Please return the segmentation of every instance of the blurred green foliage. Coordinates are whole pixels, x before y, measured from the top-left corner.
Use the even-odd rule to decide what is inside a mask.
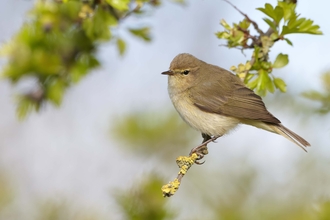
[[[38,111],[43,104],[49,102],[56,106],[60,106],[66,90],[75,83],[79,82],[82,78],[100,65],[99,61],[96,55],[100,43],[108,41],[113,41],[117,46],[120,55],[125,54],[126,46],[125,40],[120,37],[117,31],[112,30],[127,17],[136,14],[140,16],[144,14],[147,10],[142,10],[145,4],[150,5],[149,9],[159,5],[161,1],[153,0],[134,0],[136,1],[124,0],[119,1],[113,0],[92,0],[88,1],[68,0],[62,1],[58,0],[44,1],[39,0],[31,11],[27,21],[9,43],[5,44],[0,53],[7,58],[8,62],[2,72],[3,77],[15,84],[29,77],[35,79],[37,87],[30,91],[21,95],[17,98],[18,104],[17,111],[19,118],[23,118],[32,110]],[[146,41],[151,41],[150,28],[146,26],[128,28],[128,32],[137,37]]]
[[[203,188],[197,187],[182,197],[173,197],[173,199],[165,199],[161,196],[160,189],[165,180],[161,177],[159,172],[153,172],[143,175],[139,179],[132,182],[132,186],[127,189],[112,189],[110,196],[114,198],[122,216],[120,219],[137,220],[190,219],[203,219],[248,220],[262,219],[277,220],[326,220],[330,218],[330,192],[328,186],[330,182],[330,177],[327,168],[329,164],[328,159],[323,157],[313,158],[300,160],[289,178],[280,182],[266,181],[267,186],[265,186],[265,177],[252,163],[241,158],[232,158],[234,166],[226,166],[222,172],[205,170],[200,174],[196,173],[195,179]],[[95,207],[81,206],[78,201],[55,198],[45,198],[41,201],[31,197],[30,203],[33,208],[32,210],[22,209],[12,189],[6,176],[2,176],[0,180],[0,220],[16,219],[25,220],[31,219],[40,220],[88,220],[119,219],[110,214],[117,212],[112,208],[109,216],[101,215]],[[201,212],[196,217],[193,211],[197,204],[202,205],[197,209]],[[189,211],[185,215],[181,215],[185,208]],[[200,204],[193,200],[198,198]],[[181,189],[180,194],[186,191]],[[237,167],[237,162],[241,163]],[[314,160],[317,160],[316,166]],[[197,194],[196,198],[193,193]]]
[[[324,73],[321,78],[324,92],[317,91],[315,90],[307,91],[303,93],[303,96],[311,100],[319,102],[321,105],[322,106],[318,109],[317,110],[318,112],[323,114],[328,113],[330,112],[330,71]]]
[[[290,172],[290,176],[280,182],[271,182],[265,179],[265,175],[250,161],[245,158],[237,158],[229,163],[229,166],[215,168],[216,171],[194,169],[184,181],[184,186],[175,197],[166,201],[171,205],[171,200],[180,200],[179,205],[174,206],[177,217],[172,219],[215,219],[238,220],[242,219],[249,220],[262,219],[307,220],[328,219],[330,192],[327,186],[330,182],[330,177],[327,171],[328,159],[323,157],[316,158],[309,154],[309,160],[302,158]],[[112,131],[121,143],[120,147],[124,147],[138,157],[144,156],[145,162],[153,160],[164,163],[174,163],[174,158],[164,157],[164,150],[168,150],[178,156],[181,149],[184,154],[191,150],[184,145],[172,144],[173,140],[181,139],[183,143],[189,143],[190,147],[195,146],[191,142],[191,137],[198,136],[193,134],[182,135],[182,131],[188,128],[174,125],[183,121],[174,115],[161,113],[155,114],[138,112],[129,114],[112,123]],[[165,181],[159,181],[157,186],[151,183],[156,179],[160,179],[161,172],[141,176],[143,182],[133,181],[133,187],[116,194],[116,200],[125,219],[163,219],[163,209],[165,204],[158,201],[153,202],[157,205],[151,206],[153,211],[158,210],[156,214],[144,206],[149,206],[149,200],[160,199],[161,195],[160,187]],[[181,213],[200,205],[198,216]],[[172,211],[171,206],[166,206],[168,211]],[[202,201],[191,201],[196,198]]]
[[[267,2],[263,8],[258,8],[256,9],[264,13],[267,17],[263,19],[269,27],[265,32],[260,29],[258,23],[250,19],[249,16],[242,12],[229,2],[225,0],[230,4],[244,16],[245,18],[237,24],[235,22],[231,27],[225,20],[221,20],[220,24],[226,29],[216,33],[217,38],[226,40],[226,46],[230,48],[238,48],[242,50],[253,49],[252,58],[245,64],[240,64],[231,68],[247,85],[250,88],[255,90],[260,95],[265,96],[269,92],[274,93],[276,88],[282,92],[286,92],[286,85],[284,81],[272,74],[274,68],[281,68],[287,65],[289,61],[288,55],[280,53],[273,62],[269,60],[270,49],[274,46],[275,43],[281,40],[285,40],[289,45],[293,45],[286,35],[295,33],[299,33],[321,35],[322,33],[319,26],[314,24],[312,20],[300,17],[300,15],[296,11],[296,1],[278,1],[275,7],[268,3]],[[251,25],[257,33],[257,35],[252,35],[251,32]]]
[[[9,204],[13,201],[14,197],[14,193],[12,187],[11,187],[9,182],[7,176],[1,172],[0,175],[0,217],[3,210],[4,211]]]
[[[112,124],[111,133],[118,141],[122,143],[121,146],[126,149],[135,154],[147,156],[154,155],[165,161],[173,161],[180,151],[182,152],[189,153],[188,146],[192,145],[195,139],[194,137],[199,137],[199,133],[189,128],[175,112],[170,113],[154,112],[153,113],[147,112],[135,112],[115,120]],[[172,160],[168,159],[172,157]],[[201,135],[200,138],[202,140]]]
[[[125,190],[119,191],[115,193],[116,200],[125,218],[123,219],[132,220],[153,220],[174,219],[176,213],[174,209],[167,206],[167,201],[163,197],[159,196],[159,192],[161,187],[164,182],[164,179],[159,177],[158,173],[152,173],[148,176],[144,176],[142,183],[134,184],[130,190]]]
[[[33,219],[38,220],[100,220],[105,219],[95,212],[93,212],[91,208],[81,208],[83,207],[75,208],[70,202],[56,198],[56,200],[50,199],[43,202],[39,205],[37,207],[37,214],[35,218]]]

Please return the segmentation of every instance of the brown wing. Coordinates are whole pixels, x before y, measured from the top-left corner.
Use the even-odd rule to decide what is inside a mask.
[[[268,112],[261,98],[248,88],[244,86],[244,84],[240,82],[240,79],[226,70],[218,68],[221,73],[215,75],[217,76],[210,82],[204,83],[199,83],[199,86],[192,87],[191,90],[190,95],[195,105],[200,109],[207,112],[220,114],[237,118],[255,120],[271,123],[280,123],[280,121]],[[226,78],[223,78],[224,74],[227,74]]]

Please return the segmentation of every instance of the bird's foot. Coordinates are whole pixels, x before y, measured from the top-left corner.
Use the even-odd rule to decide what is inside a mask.
[[[197,158],[195,161],[195,162],[197,165],[201,165],[205,163],[205,161],[201,162],[199,162],[200,160],[204,158],[204,156],[208,154],[208,151],[207,144],[211,142],[216,140],[218,137],[219,136],[215,136],[206,140],[204,139],[203,143],[192,149],[189,155],[190,156],[191,156],[195,153],[196,153],[198,157]]]

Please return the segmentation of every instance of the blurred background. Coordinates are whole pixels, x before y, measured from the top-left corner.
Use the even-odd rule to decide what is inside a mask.
[[[229,23],[240,21],[243,17],[225,1],[210,1],[197,0],[187,1],[184,5],[166,1],[142,21],[152,27],[152,42],[146,43],[123,33],[127,41],[127,51],[123,58],[119,56],[114,44],[106,43],[101,45],[97,54],[102,66],[67,91],[59,108],[46,104],[39,113],[33,113],[22,121],[17,120],[15,94],[29,85],[14,87],[6,80],[0,81],[0,219],[203,219],[330,219],[330,118],[326,111],[320,112],[321,104],[304,98],[301,93],[311,90],[326,92],[330,85],[322,75],[330,70],[329,2],[320,0],[298,2],[298,12],[319,24],[324,35],[293,35],[289,38],[294,44],[293,48],[281,42],[272,49],[274,56],[280,52],[289,54],[290,64],[284,68],[273,73],[284,79],[288,86],[287,93],[268,94],[264,99],[268,109],[288,127],[309,141],[312,146],[306,153],[282,137],[251,127],[243,126],[209,145],[209,155],[205,156],[206,163],[201,166],[193,166],[185,177],[178,192],[171,198],[163,199],[160,187],[175,178],[178,170],[175,160],[177,156],[185,155],[202,140],[201,135],[183,123],[174,109],[167,93],[167,78],[159,73],[168,69],[171,61],[178,53],[187,52],[205,61],[228,69],[233,65],[244,62],[250,55],[245,56],[238,50],[219,46],[222,42],[213,34],[223,28],[218,23],[223,17]],[[0,11],[0,43],[4,44],[17,32],[26,20],[26,14],[35,4],[31,0],[2,0]],[[246,1],[232,0],[231,2],[256,21],[262,19],[264,14],[254,9],[268,2],[276,5],[276,1]],[[136,18],[132,17],[120,24],[126,26]],[[6,60],[1,58],[0,65],[5,65]]]

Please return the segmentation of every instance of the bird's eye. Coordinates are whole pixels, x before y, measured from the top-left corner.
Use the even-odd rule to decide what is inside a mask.
[[[188,70],[184,70],[183,73],[184,75],[188,75],[190,71]]]

